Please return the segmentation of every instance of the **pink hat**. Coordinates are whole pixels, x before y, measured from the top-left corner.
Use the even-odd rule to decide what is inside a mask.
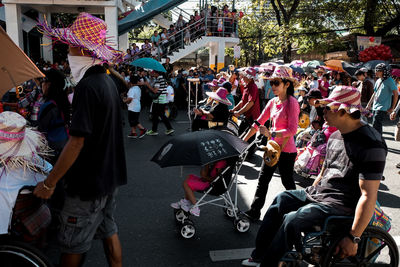
[[[272,75],[266,79],[270,79],[270,80],[278,78],[292,81],[295,88],[299,86],[299,82],[293,76],[293,69],[287,66],[282,65],[276,67]]]
[[[228,92],[225,88],[221,87],[215,92],[206,92],[207,95],[213,99],[218,101],[219,102],[229,106],[233,105],[232,104],[227,98]]]
[[[242,74],[246,76],[247,78],[255,80],[256,79],[256,75],[257,73],[256,69],[252,67],[250,67],[246,68],[243,72],[242,70]]]
[[[360,91],[353,87],[349,86],[336,86],[328,98],[317,100],[323,106],[327,106],[334,110],[339,110],[344,109],[348,113],[352,113],[358,111],[364,113],[368,113],[368,111],[364,110],[361,105],[361,95]]]
[[[38,29],[42,34],[52,38],[54,42],[60,41],[61,42],[73,46],[88,50],[91,55],[96,58],[108,61],[117,62],[121,61],[123,59],[124,53],[121,51],[115,49],[106,44],[106,38],[107,26],[105,22],[101,19],[84,12],[82,12],[69,28],[52,28],[47,24],[47,20],[37,25]]]
[[[218,85],[218,80],[217,79],[213,79],[211,82],[207,83],[208,86],[217,87]]]

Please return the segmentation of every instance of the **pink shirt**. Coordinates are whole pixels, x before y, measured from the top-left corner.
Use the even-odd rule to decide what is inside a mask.
[[[267,120],[271,118],[272,124],[270,131],[279,131],[282,135],[282,137],[274,137],[276,142],[281,145],[286,137],[289,137],[288,141],[282,151],[282,152],[293,153],[297,152],[293,136],[296,134],[298,126],[299,115],[300,111],[299,105],[296,99],[292,95],[284,103],[277,104],[280,98],[276,97],[269,101],[268,103],[257,120],[262,126]],[[253,123],[253,127],[258,130],[258,126]]]

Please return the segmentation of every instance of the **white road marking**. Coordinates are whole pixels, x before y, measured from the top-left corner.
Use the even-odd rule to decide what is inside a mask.
[[[220,250],[210,251],[209,254],[212,261],[215,262],[219,261],[236,260],[245,259],[250,257],[251,253],[254,249],[255,248],[244,248],[240,249],[236,249]]]

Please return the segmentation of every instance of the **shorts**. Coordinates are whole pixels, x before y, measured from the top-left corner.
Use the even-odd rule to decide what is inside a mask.
[[[94,238],[99,239],[104,239],[109,237],[118,232],[116,223],[113,215],[116,207],[115,200],[116,190],[114,193],[95,200],[83,201],[78,197],[74,197],[66,196],[63,208],[60,213],[60,229],[57,238],[62,253],[75,254],[82,254],[90,250],[92,241]]]
[[[192,191],[202,191],[206,189],[210,186],[210,183],[208,182],[203,181],[200,177],[193,175],[189,175],[188,180],[187,178],[187,183],[189,187],[190,187]]]
[[[139,118],[140,112],[138,112],[128,111],[128,120],[131,128],[132,127],[136,127],[139,123]]]

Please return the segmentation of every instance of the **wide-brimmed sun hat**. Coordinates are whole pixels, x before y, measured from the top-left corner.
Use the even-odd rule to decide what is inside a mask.
[[[361,106],[361,95],[360,91],[353,87],[349,86],[336,86],[328,98],[318,100],[318,103],[322,106],[327,106],[331,108],[331,110],[335,111],[344,110],[348,113],[353,113],[359,111],[364,114],[369,112]]]
[[[211,82],[207,83],[207,85],[213,87],[217,87],[218,85],[218,80],[217,79],[213,79]]]
[[[46,166],[43,159],[38,156],[45,156],[50,154],[50,149],[47,145],[45,137],[39,132],[27,127],[25,118],[19,114],[14,112],[5,111],[5,112],[0,113],[0,163],[7,168],[28,168],[34,171],[42,171]]]
[[[251,79],[255,80],[256,78],[257,72],[255,68],[251,67],[249,67],[245,68],[242,72],[241,70],[241,74],[245,76],[249,79]]]
[[[233,105],[232,104],[227,98],[228,92],[225,88],[221,87],[215,92],[206,92],[207,95],[213,99],[218,101],[219,102],[229,106]]]
[[[42,22],[37,25],[39,32],[48,37],[52,38],[54,42],[58,41],[72,46],[87,50],[93,57],[107,61],[116,62],[122,61],[124,56],[124,52],[115,49],[108,45],[106,36],[107,28],[107,24],[101,19],[84,12],[78,15],[78,16],[71,26],[67,28],[53,28],[47,24],[47,21]]]
[[[274,71],[272,75],[269,77],[268,78],[269,80],[278,79],[276,78],[288,80],[292,82],[294,87],[297,88],[300,84],[297,79],[293,77],[293,71],[290,67],[286,66],[277,66]]]

